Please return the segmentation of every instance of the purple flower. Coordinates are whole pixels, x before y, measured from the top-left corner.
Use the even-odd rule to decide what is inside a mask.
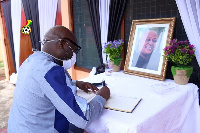
[[[119,42],[117,42],[116,45],[121,45],[121,43]]]
[[[191,51],[194,47],[194,45],[189,45],[189,48]]]
[[[105,43],[104,42],[104,46],[105,50],[104,48],[104,53],[108,54],[111,60],[112,57],[112,59],[117,58],[119,58],[121,56],[121,52],[123,48],[120,46],[124,43],[122,39],[121,39],[118,41],[119,40],[109,41]]]
[[[173,39],[172,41],[171,39],[171,43],[176,43],[177,41],[177,39]]]
[[[110,44],[113,44],[113,42],[111,41],[107,42]]]
[[[115,44],[119,41],[115,40],[114,39],[113,44]]]
[[[104,44],[104,48],[107,48],[108,46],[109,45],[105,42],[106,43],[102,43]]]
[[[190,55],[193,55],[194,52],[190,50],[191,51],[188,51],[189,56]]]
[[[164,51],[167,51],[169,48],[169,46],[166,46],[164,49]]]
[[[185,40],[184,43],[188,45],[189,45],[189,41]]]
[[[165,53],[168,55],[170,55],[170,52],[168,51]]]
[[[173,47],[174,46],[168,46],[168,50],[171,50]]]
[[[119,42],[124,43],[123,39],[120,39]]]
[[[179,41],[176,39],[174,39],[170,41],[170,45],[165,47],[163,50],[164,50],[164,56],[166,60],[167,58],[167,61],[170,61],[178,65],[187,65],[195,55],[194,54],[195,49],[194,45],[190,44],[189,41],[185,40],[186,41]],[[185,58],[180,58],[182,56]]]
[[[171,53],[175,53],[175,49],[171,49]]]
[[[186,49],[182,48],[181,51],[182,53],[186,53]]]

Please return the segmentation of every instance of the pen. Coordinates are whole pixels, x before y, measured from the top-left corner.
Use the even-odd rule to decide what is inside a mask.
[[[102,83],[103,86],[105,86],[105,80],[103,80]]]

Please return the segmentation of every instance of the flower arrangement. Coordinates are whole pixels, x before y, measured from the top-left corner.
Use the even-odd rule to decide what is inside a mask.
[[[164,50],[164,55],[163,55],[166,60],[172,62],[178,66],[187,66],[187,64],[191,62],[193,57],[195,56],[194,51],[195,53],[195,49],[194,45],[190,44],[189,41],[185,40],[187,41],[179,41],[176,39],[174,39],[170,41],[170,45],[165,47]]]
[[[108,54],[111,61],[113,61],[115,65],[119,65],[119,64],[122,59],[123,58],[120,58],[121,53],[123,48],[123,46],[122,46],[124,42],[123,39],[119,39],[119,41],[115,40],[113,41],[109,41],[104,43],[104,53]]]

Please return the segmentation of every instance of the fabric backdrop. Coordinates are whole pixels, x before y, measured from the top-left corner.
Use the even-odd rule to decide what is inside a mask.
[[[43,40],[44,34],[51,28],[55,25],[56,18],[57,4],[58,1],[56,0],[38,0],[39,17],[40,31],[40,39]]]
[[[11,14],[11,1],[9,0],[7,1],[2,2],[2,6],[5,20],[7,31],[9,41],[10,47],[11,52],[14,66],[15,70],[16,73],[16,69],[15,56],[14,46],[13,39],[12,25]]]
[[[87,0],[88,5],[89,9],[90,16],[93,30],[94,35],[97,48],[100,61],[101,64],[103,64],[102,53],[101,38],[100,22],[99,7],[99,0]]]
[[[118,32],[120,27],[122,18],[124,11],[126,3],[126,0],[110,0],[110,5],[109,18],[109,22],[108,37],[107,41],[113,41],[117,39],[118,41],[119,37],[118,39],[117,36],[119,32]]]
[[[40,51],[41,49],[41,44],[39,43],[40,39],[40,30],[39,19],[38,4],[38,0],[22,0],[23,4],[24,10],[26,17],[27,20],[32,20],[32,24],[30,25],[31,29],[31,31],[30,35],[33,51]]]
[[[103,53],[104,51],[104,43],[107,42],[108,29],[109,21],[109,10],[110,0],[100,0],[99,3],[99,7],[100,21],[101,37],[102,52],[103,63],[106,63],[106,53]]]
[[[181,17],[186,33],[191,44],[193,44],[196,48],[195,54],[196,56],[197,61],[200,67],[200,42],[199,44],[200,38],[200,4],[199,0],[176,0],[176,1]]]
[[[21,21],[21,0],[11,0],[11,14],[12,22],[13,38],[14,42],[15,58],[16,66],[16,70],[18,73],[20,58],[20,41]]]

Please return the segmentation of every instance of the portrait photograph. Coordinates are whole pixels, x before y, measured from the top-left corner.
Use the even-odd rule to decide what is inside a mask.
[[[175,18],[163,18],[159,19],[155,19],[137,20],[133,20],[132,23],[129,39],[125,64],[124,71],[124,73],[132,74],[136,75],[155,79],[160,80],[165,80],[165,76],[166,70],[167,61],[164,60],[163,56],[164,52],[163,50],[166,45],[168,45],[172,37],[174,25]]]

